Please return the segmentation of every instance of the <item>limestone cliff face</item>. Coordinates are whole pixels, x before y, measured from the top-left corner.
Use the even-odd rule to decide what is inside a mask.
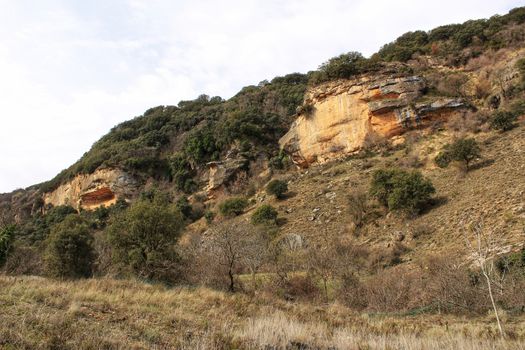
[[[55,206],[62,205],[69,205],[77,209],[93,210],[101,206],[109,206],[117,202],[119,198],[128,198],[132,196],[137,189],[138,185],[136,180],[130,175],[118,169],[102,169],[96,171],[92,174],[86,175],[78,175],[72,180],[62,185],[55,190],[44,195],[44,203]]]
[[[290,155],[296,164],[305,167],[313,163],[322,162],[356,152],[362,148],[368,134],[375,133],[388,138],[401,134],[410,127],[424,127],[430,124],[431,120],[447,118],[467,106],[459,99],[440,99],[436,98],[422,101],[423,92],[426,86],[424,79],[416,76],[392,77],[380,76],[378,77],[363,77],[358,79],[333,81],[310,89],[305,96],[304,110],[292,125],[291,129],[280,140],[281,147]]]

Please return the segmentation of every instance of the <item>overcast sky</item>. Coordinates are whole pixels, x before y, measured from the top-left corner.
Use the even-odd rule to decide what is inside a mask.
[[[141,114],[151,106],[176,104],[180,99],[192,99],[203,93],[229,98],[244,86],[292,72],[308,72],[332,56],[349,51],[359,51],[368,56],[406,31],[421,29],[427,30],[440,25],[507,13],[510,8],[524,5],[519,1],[503,0],[426,1],[350,0],[241,0],[235,1],[155,0],[0,0],[0,193],[48,180],[78,159],[98,139],[116,124]]]

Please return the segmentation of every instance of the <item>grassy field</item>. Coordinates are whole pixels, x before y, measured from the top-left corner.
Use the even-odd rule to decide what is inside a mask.
[[[507,338],[499,340],[493,320],[490,316],[475,319],[435,314],[408,316],[357,314],[338,304],[317,305],[287,302],[263,295],[251,296],[240,294],[230,294],[203,288],[194,289],[182,287],[170,289],[159,285],[150,285],[135,281],[103,279],[95,279],[66,282],[34,277],[4,277],[0,278],[0,349],[269,349],[525,349],[525,318],[504,317]]]

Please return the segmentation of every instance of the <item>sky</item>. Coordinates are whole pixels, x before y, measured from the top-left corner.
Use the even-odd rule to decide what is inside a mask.
[[[293,72],[305,72],[315,69],[329,58],[344,52],[359,51],[368,56],[403,33],[415,30],[428,30],[441,25],[506,13],[512,8],[525,5],[522,1],[506,0],[421,1],[417,0],[286,0],[220,0],[0,0],[0,194],[48,180],[73,163],[113,126],[141,114],[150,107],[161,105],[176,105],[180,100],[196,98],[200,94],[230,98],[244,86]]]

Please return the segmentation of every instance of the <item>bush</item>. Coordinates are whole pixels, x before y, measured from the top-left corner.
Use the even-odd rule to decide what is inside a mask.
[[[258,224],[275,224],[277,219],[278,214],[277,210],[270,205],[265,204],[256,209],[251,218],[252,223],[257,225]]]
[[[284,151],[281,150],[277,156],[273,157],[269,160],[269,164],[270,168],[278,170],[281,170],[287,168],[290,164],[291,162],[289,158]]]
[[[337,79],[348,79],[367,72],[376,70],[381,66],[377,61],[365,58],[360,52],[349,52],[332,58],[321,65],[317,71],[309,73],[310,77],[309,83],[316,84]]]
[[[177,255],[175,251],[175,247],[184,224],[184,218],[176,206],[157,198],[153,202],[144,199],[136,202],[127,210],[115,216],[108,227],[107,232],[109,240],[114,252],[113,256],[116,263],[120,264],[139,277],[167,281],[172,281],[177,270]]]
[[[516,117],[525,114],[525,100],[518,100],[511,104],[510,109],[511,111]]]
[[[194,173],[189,162],[187,160],[182,154],[177,154],[171,158],[170,163],[171,176],[176,185],[178,189],[183,191],[187,193],[191,193],[196,189],[196,185],[193,179]]]
[[[226,200],[219,204],[219,210],[222,215],[226,217],[232,217],[237,216],[243,213],[245,208],[248,206],[248,202],[245,198],[237,197],[233,197],[235,198],[230,198]]]
[[[208,224],[212,223],[215,216],[215,213],[209,210],[207,210],[204,214],[205,219]]]
[[[358,52],[349,52],[330,59],[319,67],[320,71],[326,74],[329,79],[344,79],[349,78],[359,73],[359,63],[365,60],[362,54]]]
[[[408,32],[397,38],[394,42],[384,45],[379,51],[376,56],[387,61],[398,61],[405,62],[412,58],[414,53],[425,53],[425,46],[428,42],[428,36],[426,32],[422,31],[416,31],[414,32]]]
[[[438,154],[434,160],[439,167],[444,168],[448,166],[451,161],[457,161],[465,164],[467,172],[470,164],[475,159],[480,157],[480,149],[475,139],[471,138],[463,138],[455,141],[453,144],[444,146],[442,151]]]
[[[10,252],[13,239],[14,239],[15,227],[14,225],[10,225],[0,229],[0,266],[1,266],[5,263],[8,253]]]
[[[448,151],[452,160],[462,162],[466,165],[467,171],[469,168],[469,164],[474,160],[480,156],[480,149],[475,139],[471,138],[463,138],[456,141],[450,146]]]
[[[288,186],[286,182],[282,180],[273,180],[267,185],[266,190],[266,191],[269,195],[273,195],[278,199],[283,199],[285,194],[288,190]]]
[[[450,156],[450,153],[445,150],[440,152],[439,152],[437,156],[435,157],[434,161],[437,166],[441,168],[445,168],[449,165],[452,160]]]
[[[92,266],[94,259],[92,244],[93,239],[90,234],[88,226],[84,219],[74,213],[65,218],[63,222],[53,227],[49,236],[46,240],[46,249],[44,257],[44,261],[47,274],[54,277],[68,278],[89,277],[92,273]]]
[[[384,206],[391,210],[404,210],[410,213],[416,214],[431,200],[431,195],[435,193],[435,189],[430,180],[424,178],[420,172],[416,171],[409,172],[397,169],[391,169],[387,170],[378,170],[374,172],[369,194],[374,197]]]
[[[192,219],[193,209],[191,205],[186,197],[181,197],[176,201],[176,206],[180,213],[187,219]]]
[[[506,111],[499,111],[494,113],[491,119],[490,123],[491,129],[502,131],[506,131],[510,130],[515,127],[515,122],[517,118],[516,114]]]

